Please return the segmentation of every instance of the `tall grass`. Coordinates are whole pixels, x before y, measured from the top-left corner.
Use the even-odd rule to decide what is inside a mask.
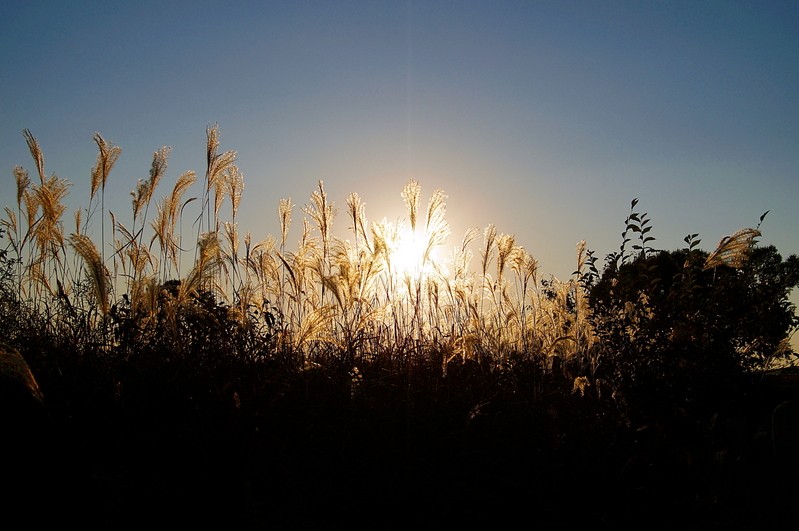
[[[471,360],[497,366],[525,358],[551,369],[554,358],[565,362],[586,355],[593,337],[589,323],[582,315],[586,294],[577,274],[567,280],[541,277],[536,260],[509,234],[499,234],[495,226],[469,228],[447,257],[439,258],[452,233],[446,218],[446,194],[441,190],[434,191],[423,209],[421,184],[411,179],[398,193],[406,207],[406,220],[368,222],[365,206],[357,192],[347,196],[346,207],[351,240],[333,236],[338,213],[321,180],[302,209],[301,237],[292,251],[287,240],[296,206],[286,197],[276,205],[281,234],[254,242],[249,232],[240,238],[237,215],[245,179],[235,164],[236,151],[221,151],[218,126],[207,127],[206,166],[199,197],[188,197],[197,179],[193,171],[183,172],[163,198],[156,200],[158,186],[166,176],[170,147],[155,150],[148,180],[140,180],[133,191],[130,229],[115,212],[105,212],[104,186],[122,151],[97,133],[93,138],[100,151],[89,181],[89,208],[76,214],[76,229],[66,234],[64,202],[71,184],[59,177],[45,177],[43,149],[29,130],[24,132],[40,181],[32,186],[26,170],[18,166],[14,171],[17,188],[17,211],[7,207],[3,224],[16,268],[20,299],[59,315],[62,309],[81,310],[95,326],[110,326],[109,312],[124,305],[130,309],[131,318],[148,320],[164,309],[173,312],[199,294],[209,294],[243,320],[255,314],[265,317],[278,349],[289,349],[313,364],[336,358],[355,364],[382,356],[397,361],[431,352],[441,353],[444,371],[452,360]],[[194,260],[190,265],[182,261],[186,244],[183,217],[194,218]],[[411,238],[419,250],[412,264],[400,254]],[[107,216],[112,231],[111,256],[106,256],[105,225]],[[99,245],[92,240],[99,192]],[[222,209],[227,198],[231,208]]]

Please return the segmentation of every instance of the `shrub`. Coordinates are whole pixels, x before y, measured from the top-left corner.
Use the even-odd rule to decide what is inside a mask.
[[[697,248],[697,234],[686,237],[687,248],[673,251],[657,251],[646,247],[646,214],[637,215],[634,200],[620,252],[609,256],[601,275],[596,275],[590,291],[591,321],[599,340],[597,344],[605,363],[604,377],[611,382],[616,396],[630,412],[644,415],[661,414],[700,403],[712,407],[727,398],[747,372],[763,370],[776,361],[786,361],[796,356],[789,347],[789,335],[799,322],[787,295],[799,284],[799,259],[793,255],[784,260],[773,246],[757,247],[755,238],[760,234],[759,229],[746,229],[722,240],[717,250],[709,254]],[[640,234],[639,244],[629,254],[625,247],[629,232]]]

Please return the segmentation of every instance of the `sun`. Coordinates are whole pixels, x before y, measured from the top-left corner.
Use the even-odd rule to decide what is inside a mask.
[[[403,284],[411,282],[421,285],[434,276],[446,276],[447,270],[438,257],[438,248],[444,245],[451,229],[445,219],[445,194],[440,190],[436,190],[430,198],[426,210],[420,210],[420,187],[416,181],[412,180],[404,187],[402,194],[408,213],[408,219],[399,219],[395,225],[385,220],[378,225],[386,253],[386,260],[391,276]]]
[[[391,252],[391,260],[392,268],[400,277],[409,276],[412,278],[416,277],[426,269],[430,268],[430,257],[425,261],[425,251],[427,247],[427,241],[423,234],[413,230],[409,227],[401,225],[398,229],[396,241]]]
[[[415,230],[401,223],[397,226],[395,236],[390,244],[389,261],[392,274],[399,280],[408,279],[421,283],[427,278],[436,274],[446,274],[446,268],[439,258],[439,250],[435,243],[425,231]]]

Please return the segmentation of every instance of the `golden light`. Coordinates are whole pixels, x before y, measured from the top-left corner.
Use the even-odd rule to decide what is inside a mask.
[[[372,233],[376,248],[380,250],[386,265],[386,271],[389,276],[391,289],[404,291],[412,286],[416,289],[428,285],[429,280],[437,281],[447,277],[447,269],[438,257],[439,248],[444,245],[451,230],[445,219],[445,194],[437,189],[432,195],[425,210],[420,209],[421,190],[417,182],[411,179],[401,193],[407,208],[407,219],[399,219],[395,224],[385,219],[372,225]]]
[[[391,250],[391,254],[390,258],[392,269],[399,278],[407,276],[415,278],[422,274],[430,274],[433,270],[433,256],[428,256],[425,261],[425,252],[427,248],[428,241],[424,234],[421,234],[402,224],[399,224],[397,232],[397,237]]]

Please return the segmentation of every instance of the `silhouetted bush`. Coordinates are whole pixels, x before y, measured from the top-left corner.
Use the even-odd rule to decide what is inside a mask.
[[[767,368],[770,363],[784,361],[792,355],[786,344],[787,333],[797,325],[797,318],[788,299],[791,290],[799,284],[799,260],[794,255],[784,261],[773,246],[753,248],[740,268],[722,265],[707,268],[708,254],[698,250],[686,250],[654,252],[622,264],[609,263],[591,292],[592,323],[599,338],[598,344],[606,363],[604,377],[611,382],[618,399],[641,413],[661,415],[676,408],[717,407],[738,391],[747,374]]]

